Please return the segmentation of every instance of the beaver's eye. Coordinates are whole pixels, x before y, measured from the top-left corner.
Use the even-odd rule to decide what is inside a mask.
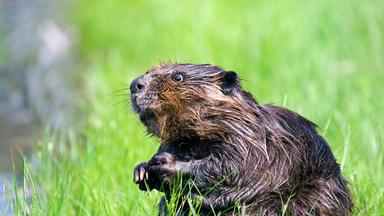
[[[173,80],[177,82],[182,82],[183,80],[183,75],[179,73],[178,73],[173,76]]]

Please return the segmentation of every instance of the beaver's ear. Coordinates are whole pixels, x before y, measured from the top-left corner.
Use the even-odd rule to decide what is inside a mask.
[[[238,77],[236,73],[232,71],[224,71],[222,77],[222,89],[224,94],[226,94],[226,95],[231,93],[233,89],[234,89],[238,86],[239,82]]]

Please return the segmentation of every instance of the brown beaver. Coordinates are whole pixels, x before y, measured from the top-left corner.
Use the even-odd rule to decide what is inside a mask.
[[[150,161],[139,164],[134,171],[134,180],[142,190],[156,189],[164,192],[169,200],[172,196],[170,190],[178,184],[174,184],[177,175],[184,179],[193,179],[194,188],[183,194],[200,203],[200,214],[209,214],[213,212],[224,214],[238,213],[234,206],[239,206],[244,214],[279,215],[284,212],[289,215],[350,215],[353,205],[351,196],[339,167],[326,141],[317,133],[315,124],[296,113],[277,106],[258,104],[251,94],[242,89],[237,73],[230,71],[226,71],[219,67],[206,64],[163,64],[149,70],[146,74],[132,81],[130,88],[133,108],[150,133],[160,138],[161,142],[160,148]],[[188,208],[182,206],[180,215],[188,212]],[[160,214],[167,214],[167,209],[162,205]]]

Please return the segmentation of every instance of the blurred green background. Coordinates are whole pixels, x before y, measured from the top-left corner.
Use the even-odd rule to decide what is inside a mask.
[[[82,117],[81,136],[72,135],[67,128],[67,139],[58,141],[56,134],[46,133],[37,150],[38,169],[24,168],[24,182],[34,192],[29,203],[19,191],[14,207],[18,213],[29,211],[34,214],[87,215],[155,215],[160,194],[154,191],[150,193],[140,192],[132,180],[132,171],[135,165],[150,158],[158,147],[158,139],[146,135],[144,128],[131,110],[127,88],[130,81],[161,61],[174,61],[184,63],[210,63],[238,73],[243,80],[241,85],[253,94],[260,103],[272,103],[286,107],[301,114],[318,124],[320,132],[329,143],[348,181],[355,201],[354,215],[382,215],[384,211],[384,118],[384,1],[345,1],[230,1],[226,0],[218,1],[199,0],[193,1],[160,1],[84,0],[71,3],[65,13],[66,20],[75,26],[78,39],[73,54],[76,64],[73,70],[79,75],[77,85],[81,85],[81,92],[73,95],[82,101],[81,109]],[[66,145],[55,152],[61,142]]]

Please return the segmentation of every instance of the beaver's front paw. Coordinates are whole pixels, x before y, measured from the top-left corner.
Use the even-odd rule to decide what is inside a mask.
[[[135,167],[134,170],[134,182],[139,185],[139,189],[145,191],[155,189],[153,188],[158,189],[159,185],[160,185],[160,181],[156,174],[149,170],[149,166],[147,162],[143,162]]]
[[[171,183],[173,182],[177,174],[178,170],[176,164],[176,158],[173,154],[166,152],[162,152],[154,155],[150,161],[148,163],[149,167],[149,171],[156,173],[159,179],[164,182]]]

